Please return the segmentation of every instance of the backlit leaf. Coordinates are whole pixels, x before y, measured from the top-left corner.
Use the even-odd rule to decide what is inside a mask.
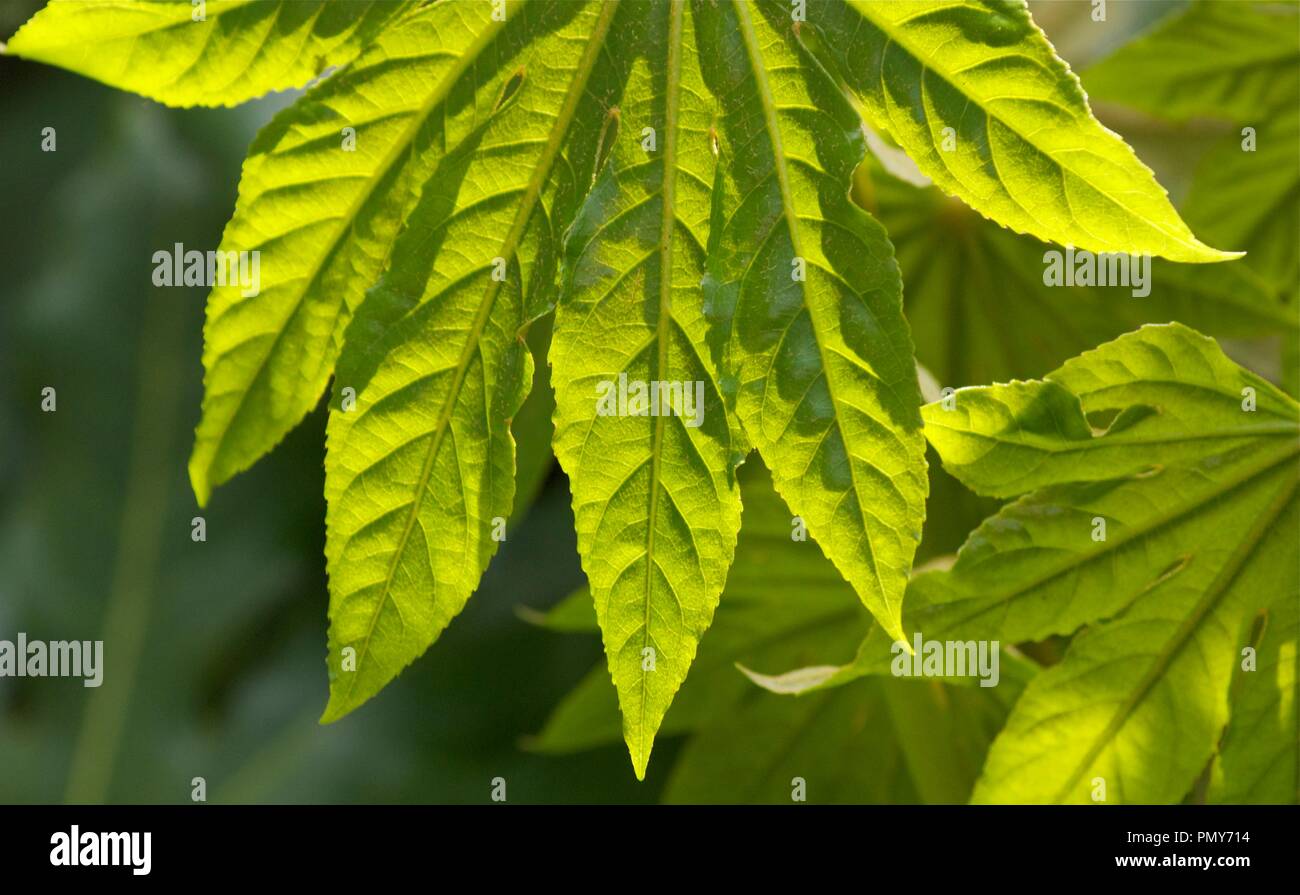
[[[682,0],[623,4],[610,44],[610,57],[619,61],[622,105],[606,114],[609,153],[566,242],[565,298],[557,314],[551,357],[556,393],[556,455],[570,478],[578,539],[623,716],[623,729],[637,775],[643,777],[657,728],[692,662],[699,639],[709,626],[730,565],[740,521],[740,498],[732,467],[742,455],[705,342],[707,327],[700,296],[714,160],[708,145],[709,110],[697,63],[686,48],[694,45],[693,23]]]
[[[1300,436],[1300,408],[1289,397],[1228,361],[1213,342],[1178,325],[1145,327],[1069,362],[1044,381],[959,391],[955,410],[926,407],[927,428],[949,471],[975,490],[1000,496],[1037,489],[1004,508],[972,535],[951,571],[917,578],[927,607],[913,620],[928,638],[996,638],[1012,642],[1039,640],[1092,624],[1074,639],[1063,660],[1032,680],[992,749],[974,799],[978,801],[1093,801],[1101,778],[1110,802],[1166,802],[1181,799],[1206,763],[1227,718],[1227,696],[1241,619],[1274,594],[1300,594],[1292,548],[1300,532],[1296,495]],[[879,663],[880,646],[865,645],[856,664]],[[1094,433],[1086,415],[1109,417],[1104,432]],[[1176,724],[1180,736],[1171,742],[1166,732]]]
[[[516,70],[508,65],[536,35],[527,30],[535,15],[520,14],[508,25],[491,20],[489,5],[452,3],[430,6],[387,29],[355,62],[278,115],[258,136],[244,165],[235,212],[222,238],[221,252],[259,252],[260,290],[251,296],[240,285],[215,285],[208,301],[204,356],[206,394],[189,470],[199,504],[205,503],[213,489],[266,453],[316,404],[331,375],[350,316],[384,268],[403,217],[409,213],[424,181],[444,162],[448,145],[474,146]],[[355,129],[355,151],[344,150],[345,126]],[[468,97],[463,94],[465,82],[482,88]]]
[[[351,61],[380,31],[416,6],[408,0],[332,0],[315,3],[298,0],[208,0],[200,7],[188,0],[53,0],[14,35],[7,45],[7,53],[63,67],[118,88],[131,91],[174,106],[235,105],[274,90],[301,87],[330,67]]]
[[[723,110],[717,126],[720,160],[704,290],[708,313],[716,324],[712,347],[727,372],[729,391],[746,432],[772,471],[777,490],[883,626],[897,631],[903,591],[921,529],[927,485],[917,406],[919,399],[910,339],[901,311],[901,284],[890,244],[879,225],[847,199],[846,182],[866,151],[855,114],[827,76],[798,44],[788,16],[763,17],[746,4],[700,4],[699,40],[705,77]]]
[[[1210,801],[1224,803],[1300,803],[1300,717],[1297,713],[1297,683],[1300,679],[1300,652],[1296,651],[1300,629],[1300,593],[1285,588],[1273,593],[1274,599],[1257,615],[1246,617],[1245,633],[1238,641],[1237,669],[1230,697],[1230,719],[1218,749],[1209,792]],[[1257,652],[1247,670],[1245,644]]]
[[[861,99],[872,125],[891,136],[935,183],[990,218],[1018,232],[1098,252],[1147,253],[1185,262],[1214,262],[1236,256],[1201,244],[1174,210],[1164,190],[1126,144],[1093,117],[1080,84],[1031,19],[1024,3],[1013,0],[906,0],[884,3],[871,0],[849,0],[817,7],[808,20],[843,80]]]
[[[556,191],[566,174],[583,162],[562,156],[587,93],[615,7],[558,3],[526,5],[514,14],[513,29],[484,44],[485,59],[459,66],[457,80],[445,89],[469,96],[440,113],[431,151],[440,158],[394,251],[391,268],[352,321],[339,365],[328,432],[326,552],[331,583],[330,648],[331,698],[323,719],[334,720],[366,700],[427,649],[470,596],[502,537],[514,496],[514,443],[508,428],[532,380],[532,360],[521,331],[549,295],[559,221],[572,212],[572,189]],[[456,247],[454,251],[432,251],[431,240]],[[352,389],[356,407],[343,403]]]

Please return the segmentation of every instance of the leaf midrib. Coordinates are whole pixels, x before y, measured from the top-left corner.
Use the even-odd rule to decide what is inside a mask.
[[[1003,433],[989,433],[955,427],[927,421],[927,425],[963,436],[1000,445],[1029,449],[1056,456],[1117,447],[1132,447],[1162,445],[1211,440],[1226,440],[1251,437],[1270,438],[1281,436],[1300,436],[1300,425],[1289,423],[1264,424],[1236,429],[1211,430],[1172,436],[1150,437],[1124,437],[1122,433],[1111,436],[1095,436],[1088,440],[1073,441],[1062,447],[1003,437]]]
[[[662,160],[660,237],[659,242],[659,308],[657,324],[657,379],[663,379],[668,361],[668,338],[671,319],[672,261],[672,239],[676,216],[675,195],[677,139],[684,0],[671,0],[667,62],[665,76],[665,146]],[[658,515],[663,433],[667,417],[659,413],[654,418],[647,524],[642,657],[649,646],[654,563],[655,535]],[[648,673],[642,668],[639,687],[637,770],[639,776],[643,775],[647,757],[645,745],[647,727],[645,717],[647,698]]]

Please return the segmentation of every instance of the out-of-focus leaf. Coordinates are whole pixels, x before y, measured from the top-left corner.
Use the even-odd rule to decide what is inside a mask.
[[[1184,210],[1187,221],[1212,242],[1247,253],[1244,262],[1291,302],[1287,310],[1292,329],[1299,314],[1295,305],[1300,289],[1300,158],[1296,148],[1300,141],[1300,7],[1293,3],[1198,1],[1145,36],[1125,46],[1084,75],[1092,95],[1137,108],[1163,119],[1182,120],[1193,116],[1225,118],[1237,128],[1201,161]],[[1200,320],[1177,318],[1212,333]]]
[[[1007,708],[986,689],[947,686],[939,682],[874,678],[797,700],[753,690],[746,701],[718,717],[689,740],[670,777],[664,800],[673,803],[759,803],[790,804],[796,793],[811,803],[961,803],[967,801],[991,740],[1005,719]]]
[[[1276,111],[1294,111],[1300,103],[1300,9],[1294,3],[1197,0],[1185,10],[1160,23],[1147,34],[1127,44],[1082,75],[1090,97],[1133,106],[1158,117],[1181,120],[1196,116],[1217,116],[1244,123]]]
[[[526,513],[543,486],[554,460],[551,446],[553,431],[554,394],[550,382],[550,368],[547,360],[552,332],[551,317],[547,316],[531,324],[526,339],[533,359],[533,378],[527,398],[509,424],[516,443],[516,495],[510,519],[511,527]]]
[[[1229,134],[1204,158],[1191,185],[1185,213],[1208,237],[1248,252],[1241,263],[1260,275],[1290,301],[1284,310],[1288,323],[1284,328],[1291,343],[1297,342],[1293,334],[1300,312],[1300,203],[1300,101],[1288,108],[1282,108],[1253,124],[1253,149],[1246,151],[1247,138],[1238,133]]]
[[[904,295],[918,360],[934,373],[940,385],[955,387],[1041,376],[1081,352],[1144,323],[1183,322],[1216,337],[1255,339],[1280,333],[1300,340],[1300,317],[1271,286],[1238,262],[1213,266],[1179,264],[1156,258],[1150,264],[1143,290],[1130,273],[1129,285],[1045,285],[1050,252],[1063,252],[1033,238],[1010,233],[933,188],[919,188],[892,177],[873,162],[857,172],[858,195],[886,226],[896,250],[905,288]],[[1197,219],[1207,223],[1211,216],[1200,213]]]

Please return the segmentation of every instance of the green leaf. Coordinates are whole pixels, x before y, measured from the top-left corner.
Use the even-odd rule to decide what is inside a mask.
[[[232,106],[274,90],[301,87],[331,66],[346,65],[385,28],[416,5],[404,0],[338,0],[310,3],[293,0],[207,0],[201,11],[188,0],[52,0],[11,38],[6,53],[67,68],[111,86],[140,94],[172,106]]]
[[[791,801],[791,776],[805,776],[809,801],[965,801],[971,791],[986,749],[1019,689],[1013,680],[994,690],[909,681],[868,681],[831,693],[794,701],[758,691],[736,670],[737,663],[785,667],[837,655],[847,657],[872,621],[852,590],[811,541],[794,538],[799,532],[756,457],[739,469],[745,512],[735,560],[713,624],[702,640],[696,662],[665,718],[659,735],[690,735],[672,770],[664,800],[684,802]],[[559,704],[529,748],[546,753],[564,753],[610,744],[621,736],[616,701],[604,670],[597,667]],[[546,613],[543,624],[556,631],[597,630],[585,588]],[[742,757],[733,749],[736,742],[749,744]]]
[[[1184,262],[1214,262],[1238,256],[1202,245],[1183,222],[1150,172],[1119,137],[1101,125],[1092,115],[1079,82],[1032,21],[1023,2],[1012,0],[911,0],[887,3],[850,0],[817,8],[808,23],[846,85],[861,99],[871,124],[892,137],[937,185],[993,220],[1018,232],[1096,252],[1146,253]]]
[[[1300,11],[1295,4],[1207,0],[1198,0],[1182,12],[1163,21],[1149,33],[1129,43],[1084,73],[1083,78],[1090,97],[1133,106],[1158,117],[1181,120],[1197,116],[1217,116],[1246,124],[1274,112],[1293,111],[1300,102]]]
[[[534,123],[513,87],[545,92],[546,68],[527,64],[550,53],[575,65],[582,46],[555,33],[553,20],[584,13],[585,6],[571,4],[559,14],[547,3],[511,11],[505,23],[493,20],[490,5],[451,3],[426,8],[388,29],[360,59],[276,117],[258,137],[245,163],[236,211],[223,236],[221,251],[260,251],[261,291],[247,298],[238,286],[215,286],[209,299],[205,343],[205,399],[190,465],[191,482],[202,505],[213,489],[269,451],[316,403],[331,375],[349,318],[386,265],[401,221],[409,214],[424,182],[437,174],[450,184],[469,160],[458,155],[484,151],[484,130],[493,124],[545,137],[549,109],[541,108]],[[526,266],[525,275],[546,283],[544,300],[549,303],[554,251],[544,254],[537,272]],[[345,151],[341,129],[355,128],[356,151]],[[445,243],[446,228],[425,250],[434,251]],[[558,105],[561,93],[546,99]],[[561,68],[557,79],[573,73]]]
[[[520,332],[550,299],[558,236],[574,207],[573,177],[587,162],[563,154],[584,104],[600,101],[590,88],[615,7],[591,4],[532,3],[511,12],[509,28],[483,31],[476,45],[483,58],[459,56],[454,79],[438,86],[458,100],[438,113],[428,151],[441,157],[393,251],[391,268],[351,322],[339,365],[328,431],[326,553],[331,586],[329,667],[332,693],[323,720],[334,720],[362,704],[426,649],[465,604],[497,546],[514,497],[514,444],[508,428],[532,378],[532,359]],[[435,251],[442,242],[456,250]]]
[[[1002,640],[1006,683],[995,695],[969,687],[950,699],[1000,711],[1033,678],[986,768],[980,799],[1017,793],[1007,769],[1017,760],[1045,768],[1033,797],[1072,798],[1087,771],[1128,774],[1179,685],[1208,680],[1188,702],[1192,733],[1150,783],[1122,787],[1121,798],[1170,796],[1208,756],[1227,715],[1231,646],[1262,592],[1295,591],[1279,545],[1293,532],[1298,408],[1286,396],[1228,362],[1213,344],[1180,327],[1149,328],[1068,363],[1041,381],[958,392],[958,411],[927,409],[929,433],[952,473],[987,495],[1022,496],[982,525],[949,570],[910,575],[928,496],[917,380],[896,255],[882,227],[847,195],[868,141],[846,85],[878,128],[946,191],[1022,237],[964,215],[959,254],[900,230],[920,310],[978,283],[1008,296],[1008,318],[961,309],[993,338],[1002,318],[1033,327],[1034,349],[968,363],[949,340],[932,352],[945,380],[982,382],[997,363],[1050,366],[1126,324],[1130,315],[1066,290],[1046,301],[1007,270],[1038,276],[1044,238],[1100,251],[1149,252],[1195,263],[1231,257],[1198,242],[1128,146],[1093,120],[1081,88],[1017,2],[821,2],[799,23],[783,0],[681,0],[289,4],[211,0],[200,23],[185,2],[52,5],[15,37],[16,49],[173,103],[233,103],[340,67],[273,120],[252,146],[222,252],[259,252],[260,289],[215,285],[207,307],[205,400],[189,471],[198,500],[272,448],[319,400],[333,375],[326,469],[331,694],[324,721],[354,710],[424,651],[462,608],[546,468],[547,395],[525,401],[547,333],[531,326],[559,302],[553,342],[555,449],[571,481],[579,544],[634,766],[643,775],[657,729],[698,736],[673,791],[696,794],[714,744],[767,728],[777,737],[753,755],[779,775],[832,749],[846,793],[866,778],[852,756],[907,762],[914,798],[962,799],[972,782],[970,761],[929,779],[919,770],[939,754],[922,733],[943,718],[947,687],[877,679],[794,702],[752,690],[734,663],[800,664],[860,647],[849,667],[822,666],[770,684],[796,690],[880,672],[881,649],[904,633]],[[1148,312],[1215,321],[1215,333],[1296,332],[1276,292],[1294,289],[1289,215],[1220,213],[1205,181],[1190,206],[1259,259],[1202,273],[1169,265]],[[775,473],[767,542],[728,575],[740,523],[740,462],[753,444]],[[1057,725],[1034,720],[1051,693],[1097,671],[1107,722],[1085,712]],[[568,743],[619,732],[608,686],[585,688]],[[676,411],[606,413],[626,382],[676,384]],[[1061,635],[1075,642],[1044,683],[1012,644]],[[1291,124],[1267,128],[1255,165],[1222,163],[1256,185]],[[961,207],[917,190],[925,216],[956,219]],[[893,728],[871,743],[862,714]],[[1111,523],[1108,541],[1089,538],[1096,517]],[[1225,759],[1257,767],[1239,745]],[[1042,314],[1013,315],[1036,300]]]
[[[699,296],[713,163],[706,139],[709,110],[699,72],[685,48],[694,45],[693,26],[682,0],[624,4],[609,45],[611,59],[619,60],[622,104],[607,116],[607,158],[567,239],[564,299],[558,311],[551,355],[556,392],[555,453],[570,479],[578,540],[623,717],[624,734],[638,778],[643,777],[656,730],[693,660],[698,641],[711,622],[730,564],[740,523],[740,498],[732,467],[743,454],[705,345],[707,326]]]
[[[1277,591],[1269,606],[1257,616],[1247,618],[1246,636],[1239,638],[1238,645],[1248,643],[1256,652],[1253,665],[1248,671],[1239,666],[1230,699],[1230,718],[1213,766],[1209,797],[1215,803],[1300,803],[1300,718],[1297,707],[1297,683],[1300,679],[1300,653],[1297,649],[1297,639],[1300,634],[1300,593],[1285,589]]]
[[[1296,403],[1274,386],[1230,361],[1214,342],[1178,324],[1148,327],[1070,360],[1043,380],[957,390],[950,408],[939,402],[924,408],[927,436],[943,457],[944,468],[977,493],[1001,498],[1057,483],[1107,481],[1175,465],[1184,466],[1226,456],[1244,447],[1263,452],[1294,448],[1298,418]],[[1114,414],[1101,434],[1095,433],[1086,415]],[[1256,409],[1247,412],[1242,405],[1251,391]]]
[[[927,432],[949,472],[980,493],[1005,495],[1038,489],[1008,505],[973,533],[950,571],[918,576],[912,620],[928,639],[996,639],[1012,643],[1070,634],[1085,624],[1062,661],[1033,679],[992,749],[974,799],[978,801],[1092,801],[1097,777],[1106,780],[1107,801],[1160,802],[1181,799],[1207,761],[1227,717],[1227,690],[1240,620],[1265,594],[1298,592],[1295,564],[1286,559],[1296,537],[1297,459],[1300,455],[1300,406],[1276,389],[1232,364],[1212,341],[1178,325],[1145,327],[1069,362],[1044,381],[957,391],[955,409],[926,406]],[[880,669],[883,644],[867,639],[853,668],[858,674]],[[1105,432],[1093,433],[1088,417],[1108,417]],[[1181,734],[1172,744],[1165,734],[1175,724]]]
[[[856,114],[824,73],[799,45],[783,12],[769,19],[755,15],[748,4],[698,4],[700,58],[710,90],[722,100],[716,135],[720,158],[704,290],[708,313],[715,324],[710,347],[727,373],[725,386],[747,433],[773,472],[776,488],[882,625],[897,631],[904,587],[922,524],[927,484],[917,406],[919,399],[909,333],[901,312],[901,284],[888,239],[878,224],[849,201],[845,184],[865,153]]]
[[[754,691],[737,667],[737,663],[787,667],[834,655],[847,660],[870,625],[870,616],[849,586],[811,540],[793,538],[800,533],[759,458],[753,457],[737,471],[744,502],[743,521],[732,565],[713,624],[702,639],[692,670],[664,719],[661,735],[690,732],[729,712]],[[596,668],[561,702],[531,745],[541,752],[565,752],[618,740],[620,733],[617,704],[606,673]],[[541,623],[553,631],[597,631],[597,625],[588,588],[583,588],[548,612]]]
[[[465,139],[500,96],[512,70],[486,64],[497,59],[503,24],[491,21],[487,7],[440,4],[406,18],[386,31],[353,65],[324,82],[279,115],[258,135],[244,164],[234,216],[226,227],[219,251],[259,253],[260,291],[248,297],[238,285],[214,285],[207,307],[204,406],[190,463],[190,476],[199,504],[205,504],[213,488],[249,466],[278,442],[316,404],[332,372],[349,318],[385,265],[401,221],[413,206],[419,186],[437,166],[445,140]],[[452,93],[465,77],[473,78],[476,63],[492,81],[477,102],[467,105]],[[356,151],[345,151],[343,127],[355,128]]]
[[[1231,501],[1235,518],[1207,520],[1198,542],[1186,545],[1194,552],[1181,569],[1156,580],[1115,619],[1077,635],[1062,663],[1040,674],[1028,687],[993,746],[972,800],[976,802],[1097,802],[1098,781],[1105,781],[1105,802],[1166,803],[1181,800],[1208,762],[1227,717],[1227,686],[1236,659],[1238,623],[1251,601],[1271,592],[1298,593],[1293,547],[1300,532],[1294,457],[1292,461],[1246,485]]]
[[[1259,120],[1254,127],[1254,150],[1245,151],[1241,134],[1229,134],[1205,156],[1190,187],[1185,214],[1208,235],[1226,245],[1237,246],[1248,253],[1242,263],[1256,272],[1290,301],[1285,310],[1292,329],[1300,316],[1300,251],[1300,180],[1300,107],[1298,103]]]
[[[670,776],[663,799],[667,803],[790,804],[796,794],[811,804],[961,803],[967,800],[990,742],[1005,718],[1006,710],[986,689],[949,687],[933,682],[873,679],[799,700],[751,690],[750,699],[716,718],[688,741]]]
[[[917,187],[884,172],[879,164],[869,163],[856,172],[857,196],[886,227],[894,244],[905,285],[905,306],[919,361],[934,374],[941,386],[955,387],[1041,376],[1080,352],[1141,325],[1178,320],[1216,337],[1258,339],[1281,333],[1300,341],[1300,317],[1269,284],[1244,267],[1254,256],[1230,265],[1186,265],[1153,258],[1142,289],[1137,285],[1046,285],[1044,279],[1053,247],[999,227],[933,187]],[[1248,184],[1239,175],[1235,191],[1220,185],[1219,196],[1235,196]],[[1227,200],[1221,200],[1222,212],[1242,209]],[[1210,214],[1195,218],[1209,229]]]

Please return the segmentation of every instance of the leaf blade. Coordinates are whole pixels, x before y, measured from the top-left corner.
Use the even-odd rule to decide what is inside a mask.
[[[65,68],[123,90],[131,91],[172,106],[233,106],[271,91],[301,87],[328,67],[347,64],[388,25],[414,7],[414,3],[379,0],[341,0],[312,4],[283,0],[206,0],[203,19],[195,20],[198,8],[185,0],[142,2],[134,0],[54,0],[26,23],[10,40],[5,52]]]
[[[520,38],[497,75],[468,74],[467,88],[493,97],[520,78],[507,109],[499,100],[492,115],[461,131],[461,139],[445,155],[395,248],[391,269],[354,318],[339,365],[338,388],[356,388],[357,410],[331,413],[327,462],[327,560],[331,583],[330,669],[332,694],[321,721],[335,721],[363,703],[429,647],[468,599],[501,539],[514,497],[515,446],[508,427],[532,382],[532,354],[520,335],[549,291],[548,264],[575,197],[556,193],[555,172],[568,168],[563,155],[612,19],[613,5],[531,4],[513,13]],[[456,252],[430,251],[433,236],[459,246]]]
[[[714,93],[725,98],[717,130],[724,164],[719,169],[705,290],[715,323],[714,350],[731,381],[737,415],[773,473],[778,492],[882,624],[897,629],[906,576],[919,538],[927,485],[918,414],[919,394],[909,332],[901,311],[901,286],[890,243],[878,224],[848,200],[845,184],[865,152],[855,113],[827,75],[801,48],[787,18],[752,16],[747,4],[701,5],[701,59]]]
[[[565,290],[557,314],[551,359],[556,381],[555,449],[570,479],[579,549],[595,603],[610,672],[619,696],[625,738],[637,777],[643,778],[656,732],[694,658],[697,643],[710,624],[730,566],[740,523],[740,496],[733,469],[743,450],[722,401],[717,372],[706,359],[705,328],[697,287],[702,268],[700,228],[708,213],[709,157],[702,153],[703,90],[694,68],[685,64],[683,49],[692,43],[692,26],[682,2],[625,4],[610,55],[626,60],[619,109],[608,114],[606,126],[618,129],[603,167],[568,238]],[[649,390],[644,415],[631,408],[636,386]]]
[[[205,505],[213,489],[265,455],[317,402],[331,374],[348,320],[385,264],[402,219],[413,206],[418,184],[432,172],[432,142],[440,133],[435,117],[468,67],[494,44],[505,25],[457,3],[425,9],[388,31],[349,68],[276,117],[257,137],[243,168],[239,198],[218,252],[256,252],[266,265],[257,293],[246,297],[236,285],[215,285],[208,300],[204,350],[204,404],[189,465],[191,482],[200,505]],[[475,34],[463,53],[455,51],[459,38],[440,46],[437,38],[457,24]],[[338,125],[347,122],[356,128],[362,151],[344,152]],[[398,101],[412,77],[425,86],[414,106]],[[285,222],[269,237],[264,228],[266,219]],[[387,105],[397,110],[374,115],[373,108]]]
[[[1297,715],[1297,686],[1300,681],[1300,655],[1297,651],[1297,634],[1300,630],[1300,593],[1282,589],[1261,615],[1248,619],[1248,624],[1263,621],[1259,638],[1242,637],[1237,643],[1248,642],[1257,650],[1255,667],[1239,671],[1230,700],[1230,717],[1214,761],[1208,797],[1212,803],[1274,803],[1295,804],[1300,802],[1300,722]]]
[[[894,137],[922,171],[949,194],[957,196],[989,218],[1017,232],[1094,251],[1160,255],[1172,260],[1199,263],[1227,260],[1239,254],[1214,250],[1195,239],[1149,171],[1121,139],[1095,120],[1078,81],[1031,19],[1024,3],[984,0],[975,4],[937,1],[888,3],[848,0],[825,8],[814,25],[841,75],[862,101],[873,125]]]

